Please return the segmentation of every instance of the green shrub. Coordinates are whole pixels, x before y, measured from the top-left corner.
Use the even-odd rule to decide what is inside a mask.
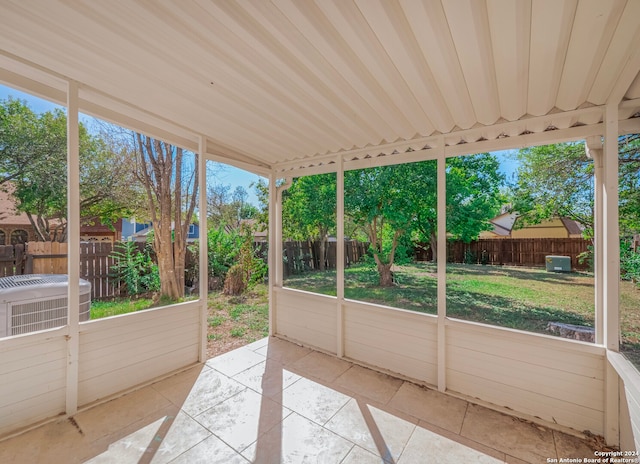
[[[111,268],[116,278],[124,285],[126,290],[129,295],[135,295],[158,291],[160,288],[160,281],[158,267],[153,261],[151,257],[152,249],[148,244],[144,246],[143,251],[139,250],[137,243],[130,241],[117,243],[112,254],[115,259],[115,263]]]
[[[620,270],[621,278],[625,280],[630,280],[637,283],[640,283],[640,253],[633,250],[631,242],[627,241],[621,241],[620,246]]]

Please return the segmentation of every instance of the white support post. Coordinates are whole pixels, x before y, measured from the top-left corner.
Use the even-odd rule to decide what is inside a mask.
[[[276,332],[276,313],[277,309],[276,305],[274,288],[276,285],[278,262],[277,258],[278,254],[277,249],[278,249],[276,235],[276,209],[277,197],[275,184],[276,180],[275,174],[271,173],[269,177],[269,202],[268,213],[269,217],[268,221],[269,223],[268,240],[269,238],[268,253],[269,307],[269,336],[273,336]]]
[[[344,278],[345,256],[344,231],[344,169],[342,156],[338,156],[337,160],[336,185],[336,234],[337,238],[336,257],[336,283],[337,305],[337,346],[336,351],[338,357],[344,357]]]
[[[78,110],[78,84],[74,81],[69,81],[67,91],[67,211],[68,263],[67,267],[68,281],[67,299],[68,315],[67,360],[66,383],[66,405],[65,410],[68,417],[76,414],[78,409],[79,359],[79,310],[80,300],[79,296],[80,246],[80,174]]]
[[[276,244],[275,251],[276,253],[275,258],[276,270],[275,283],[277,287],[283,287],[283,266],[282,262],[283,248],[283,237],[282,214],[282,198],[283,192],[289,188],[292,184],[292,179],[288,178],[279,186],[275,187],[275,179],[274,177],[275,197],[275,224],[276,228],[275,233]]]
[[[199,139],[198,156],[198,172],[199,202],[198,206],[199,214],[199,277],[200,330],[199,339],[199,362],[203,363],[207,361],[208,309],[208,242],[206,182],[206,163],[207,141],[206,137],[200,135]]]
[[[594,160],[594,182],[595,190],[594,213],[594,245],[593,256],[594,260],[595,292],[595,343],[600,345],[604,344],[604,270],[603,266],[604,260],[603,237],[605,221],[603,206],[604,180],[603,153],[603,148],[602,141],[600,136],[588,137],[585,141],[585,148],[588,157]]]
[[[442,392],[446,392],[446,329],[445,325],[446,317],[446,248],[447,244],[446,239],[447,230],[446,225],[446,160],[444,146],[444,138],[441,137],[438,142],[437,173],[437,226],[438,230],[437,235],[437,378],[438,390]]]
[[[609,350],[615,352],[619,351],[619,234],[618,201],[618,104],[608,104],[605,109],[604,128],[605,128],[603,162],[604,167],[603,200],[604,231],[603,238],[603,278],[604,326],[603,331],[605,347]],[[605,413],[604,436],[607,443],[619,445],[619,378],[614,369],[605,361],[606,366],[605,377]]]
[[[618,203],[618,112],[617,105],[607,105],[605,111],[604,168],[603,208],[605,220],[604,233],[604,291],[605,313],[604,338],[607,349],[614,351],[619,351],[619,230]]]

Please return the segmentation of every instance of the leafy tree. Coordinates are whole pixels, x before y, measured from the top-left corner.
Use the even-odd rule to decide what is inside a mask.
[[[382,286],[392,286],[391,269],[401,240],[407,236],[415,240],[428,242],[436,257],[437,241],[437,164],[434,160],[417,163],[381,167],[347,172],[345,176],[345,211],[355,223],[364,229],[370,242]],[[499,163],[490,153],[471,156],[453,158],[447,161],[447,233],[454,238],[469,241],[477,237],[479,233],[489,227],[489,221],[499,209],[502,201],[500,187],[504,181],[504,176],[499,173]]]
[[[490,220],[498,214],[505,200],[501,192],[501,188],[505,181],[505,177],[499,170],[500,164],[496,157],[487,153],[474,155],[464,156],[449,159],[446,166],[447,176],[446,182],[447,194],[447,231],[453,239],[460,240],[467,243],[478,238],[479,233],[491,228]]]
[[[415,217],[415,211],[412,204],[412,196],[406,194],[412,189],[406,187],[411,181],[415,167],[412,163],[394,166],[385,166],[345,172],[345,213],[349,215],[355,223],[364,230],[370,242],[370,246],[379,275],[380,286],[386,287],[394,285],[391,269],[400,237],[411,227]],[[388,240],[383,240],[387,231],[391,232]]]
[[[248,193],[242,186],[238,186],[232,191],[230,185],[218,184],[213,184],[208,187],[207,195],[208,209],[208,217],[212,227],[216,227],[225,226],[230,229],[238,229],[243,220],[255,218],[258,213],[258,208],[248,202]]]
[[[36,114],[22,101],[10,99],[0,103],[0,186],[15,197],[17,210],[26,213],[39,241],[66,241],[67,178],[66,173],[66,116],[63,111],[57,110]],[[80,152],[80,194],[81,222],[86,223],[98,221],[109,225],[126,213],[132,200],[132,162],[125,152],[115,150],[102,138],[89,133],[84,125],[80,124],[79,130]]]
[[[583,143],[563,143],[550,145],[524,148],[518,152],[519,167],[517,171],[518,179],[513,191],[512,208],[520,214],[520,225],[535,224],[554,217],[566,217],[574,220],[585,226],[585,235],[590,238],[593,233],[594,175],[593,160],[587,158]]]
[[[257,223],[261,225],[268,231],[269,217],[269,189],[268,182],[261,178],[256,182],[252,183],[250,186],[254,188],[259,203],[258,210],[255,216]]]
[[[153,138],[137,133],[135,137],[138,166],[137,174],[145,189],[149,211],[154,228],[154,250],[158,260],[161,294],[171,299],[176,299],[184,296],[185,272],[185,258],[187,246],[186,240],[195,209],[198,191],[198,170],[197,155],[185,157],[183,149]]]
[[[320,245],[319,271],[325,270],[325,265],[328,236],[330,232],[335,230],[336,224],[336,173],[330,173],[303,177],[294,179],[291,186],[285,193],[283,197],[283,228],[286,236],[299,240],[317,240]]]
[[[628,236],[635,234],[640,233],[640,134],[632,134],[619,137],[619,187],[620,231],[621,235]]]
[[[0,186],[21,177],[33,162],[37,162],[39,150],[41,133],[41,125],[36,114],[29,108],[25,102],[10,98],[6,100],[0,100]]]

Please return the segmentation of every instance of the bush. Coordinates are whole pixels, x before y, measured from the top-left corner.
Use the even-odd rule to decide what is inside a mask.
[[[238,295],[244,292],[247,288],[251,287],[257,283],[264,281],[268,268],[265,262],[257,256],[257,251],[254,246],[253,237],[253,230],[250,226],[242,225],[240,232],[240,245],[237,256],[237,262],[228,270],[224,286],[224,293],[230,295]]]
[[[241,245],[241,238],[235,230],[227,231],[222,226],[218,228],[209,229],[207,233],[208,274],[209,278],[217,278],[224,280],[229,270],[235,262]],[[186,271],[192,274],[196,279],[198,275],[198,267],[199,245],[197,242],[190,246],[189,250],[193,253],[194,257],[191,268]]]
[[[247,280],[245,272],[240,264],[234,264],[229,270],[226,277],[224,284],[224,288],[223,292],[227,295],[240,295],[246,290],[247,286]]]
[[[151,257],[152,251],[150,245],[146,244],[142,250],[139,250],[137,243],[130,241],[117,243],[111,255],[115,258],[116,264],[111,268],[115,276],[126,289],[127,294],[131,295],[135,295],[158,291],[160,288],[160,281],[158,267],[153,261]]]
[[[630,280],[637,283],[640,282],[640,253],[633,250],[631,242],[625,241],[621,241],[620,246],[620,270],[621,278],[625,280]]]

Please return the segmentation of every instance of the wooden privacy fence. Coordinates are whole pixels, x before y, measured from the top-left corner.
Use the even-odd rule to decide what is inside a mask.
[[[27,244],[0,246],[0,277],[29,274],[67,274],[67,243],[51,242],[28,242]],[[117,259],[112,256],[113,244],[101,242],[82,242],[80,246],[80,277],[90,282],[92,290],[91,300],[109,298],[119,295],[118,279],[114,278],[112,268]]]
[[[559,256],[567,256],[571,258],[571,265],[573,270],[584,270],[589,268],[589,262],[579,263],[578,256],[582,253],[587,252],[591,242],[580,238],[532,238],[530,239],[489,239],[473,241],[469,243],[458,241],[448,241],[447,246],[447,261],[455,263],[468,263],[521,266],[545,266],[545,258],[550,255]],[[427,261],[432,260],[431,248],[426,249],[419,245],[416,249],[416,260]]]
[[[321,269],[320,260],[323,258],[326,270],[336,269],[337,255],[337,242],[333,241],[325,242],[325,256],[321,257],[319,241],[287,241],[283,243],[283,273],[285,277],[303,272]],[[348,266],[359,261],[366,253],[368,245],[367,243],[352,240],[350,241],[345,241],[345,266]]]
[[[67,243],[49,242],[28,242],[28,244],[0,246],[0,277],[27,274],[67,274]],[[121,296],[119,281],[114,275],[112,268],[117,263],[117,258],[113,256],[114,247],[113,243],[97,242],[83,242],[80,246],[80,277],[90,282],[92,289],[91,300],[96,300]],[[320,242],[283,242],[283,259],[285,276],[305,271],[319,269]],[[358,261],[366,252],[368,244],[355,241],[345,241],[345,266]],[[336,242],[327,242],[325,262],[326,269],[336,269]],[[255,242],[254,246],[258,256],[267,261],[267,242]],[[187,271],[194,265],[198,256],[187,251],[185,262]],[[140,243],[138,247],[141,252],[145,244]]]

